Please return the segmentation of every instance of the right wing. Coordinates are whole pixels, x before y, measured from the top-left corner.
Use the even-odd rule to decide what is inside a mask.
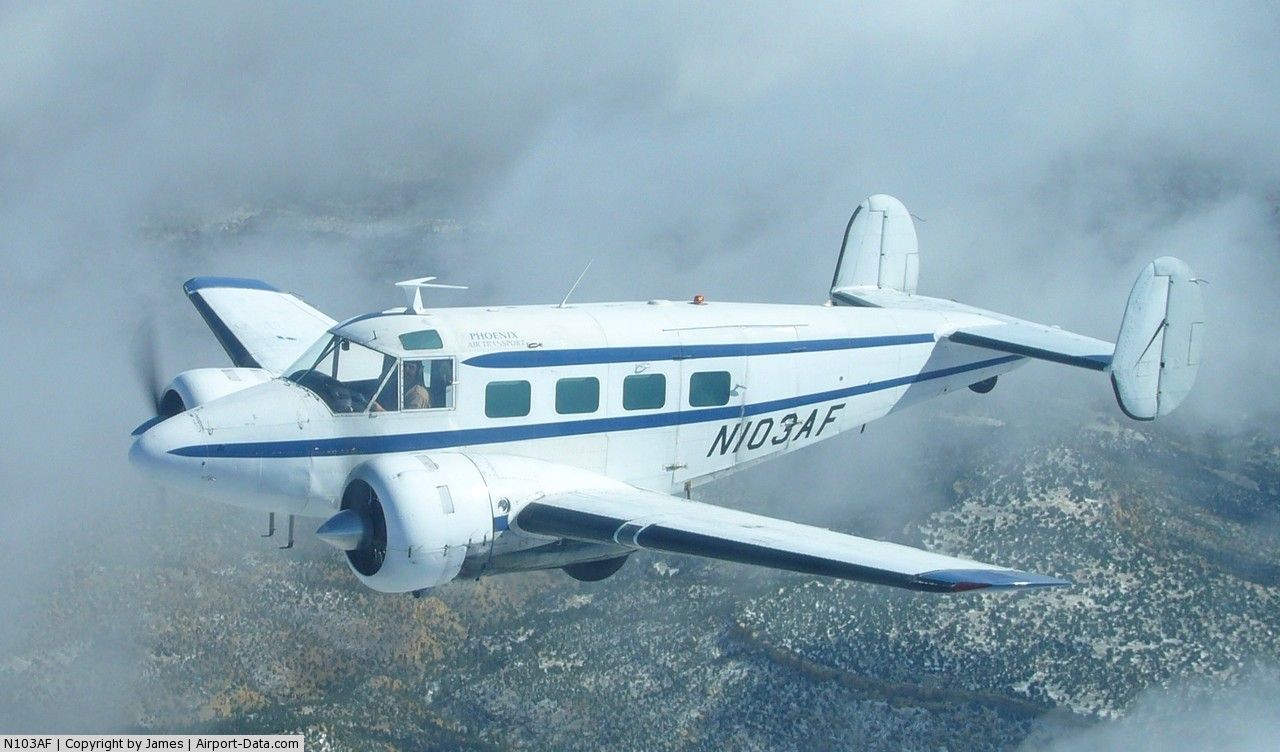
[[[336,322],[297,297],[258,280],[216,277],[196,277],[184,283],[184,291],[237,367],[264,369],[278,376],[299,357]]]
[[[867,539],[718,506],[680,499],[655,492],[631,488],[624,489],[552,494],[528,503],[516,515],[513,526],[526,533],[703,557],[923,591],[954,592],[986,588],[1018,588],[1060,586],[1070,584],[1059,579],[930,552],[888,542]]]

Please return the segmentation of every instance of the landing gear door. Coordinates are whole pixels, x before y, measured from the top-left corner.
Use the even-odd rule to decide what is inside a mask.
[[[735,447],[741,438],[745,407],[748,402],[747,359],[742,353],[743,328],[739,327],[686,329],[680,332],[681,351],[679,362],[680,419],[677,430],[675,460],[672,466],[672,481],[675,485],[731,467],[735,462]]]

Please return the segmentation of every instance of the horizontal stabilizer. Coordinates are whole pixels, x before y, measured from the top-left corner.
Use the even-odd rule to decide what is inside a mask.
[[[1071,332],[1055,327],[1028,321],[948,300],[873,288],[850,288],[833,292],[832,300],[837,305],[934,311],[982,318],[984,323],[960,327],[942,335],[954,342],[1041,360],[1101,371],[1110,366],[1114,347],[1111,343]]]
[[[1148,420],[1168,414],[1180,404],[1190,391],[1198,371],[1203,344],[1204,314],[1200,282],[1185,263],[1173,257],[1161,257],[1145,267],[1136,280],[1129,297],[1116,345],[1112,368],[1112,383],[1121,408],[1131,419]]]
[[[196,277],[184,283],[184,291],[237,367],[264,369],[278,376],[336,322],[297,297],[258,280],[220,277]]]
[[[960,319],[935,335],[959,344],[1110,373],[1115,396],[1126,416],[1145,421],[1170,413],[1185,399],[1195,381],[1203,348],[1204,314],[1200,282],[1185,263],[1173,257],[1160,257],[1143,269],[1131,291],[1116,344],[944,299],[917,295],[918,245],[911,216],[900,202],[890,196],[876,195],[861,203],[850,219],[829,296],[832,305],[930,311]]]
[[[1018,320],[961,328],[949,334],[950,341],[1057,363],[1103,371],[1111,364],[1113,347],[1110,343],[1052,327]]]
[[[867,539],[727,508],[680,499],[640,489],[554,494],[529,503],[516,515],[515,526],[526,533],[697,556],[930,592],[956,592],[987,588],[1023,588],[1067,585],[1063,580],[929,552],[897,544]]]

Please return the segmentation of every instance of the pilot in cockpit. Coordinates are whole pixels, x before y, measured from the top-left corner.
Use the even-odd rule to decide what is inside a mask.
[[[430,393],[425,385],[423,372],[422,361],[407,360],[403,361],[403,410],[431,408],[431,400]]]

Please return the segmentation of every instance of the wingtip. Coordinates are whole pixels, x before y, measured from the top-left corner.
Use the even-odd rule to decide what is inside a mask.
[[[188,279],[183,286],[184,292],[188,295],[206,288],[227,288],[252,289],[273,292],[281,292],[278,288],[268,283],[255,279],[230,277],[205,276]]]
[[[916,575],[915,582],[917,589],[936,592],[961,592],[986,588],[1007,589],[1040,588],[1070,586],[1069,581],[1038,574],[1015,570],[937,570]]]

